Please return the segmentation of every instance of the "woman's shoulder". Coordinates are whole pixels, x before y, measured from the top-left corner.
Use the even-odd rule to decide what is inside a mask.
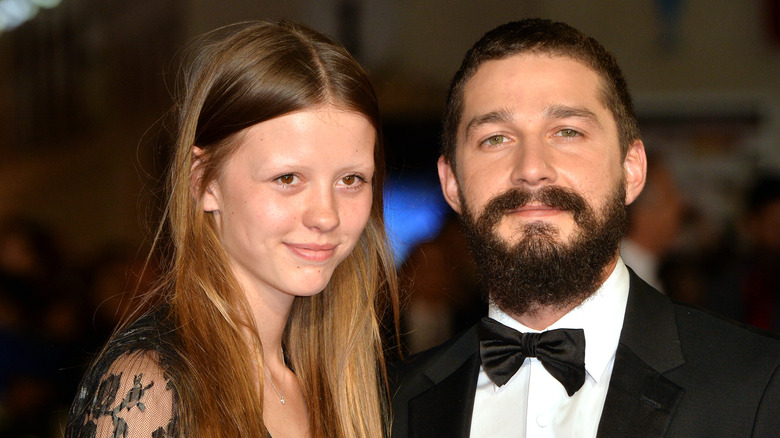
[[[125,436],[167,437],[177,436],[176,394],[169,365],[172,356],[169,351],[171,333],[161,321],[159,313],[153,313],[144,316],[115,335],[81,382],[69,415],[66,437],[102,437]]]

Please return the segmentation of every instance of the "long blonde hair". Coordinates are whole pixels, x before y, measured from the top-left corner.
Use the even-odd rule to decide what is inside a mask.
[[[295,299],[283,340],[284,351],[301,384],[309,412],[311,432],[314,437],[378,437],[387,435],[388,409],[381,331],[383,317],[389,312],[397,320],[397,289],[395,273],[384,230],[382,192],[384,158],[376,96],[363,69],[341,46],[311,29],[287,22],[254,22],[231,26],[201,37],[184,72],[177,100],[177,138],[168,182],[170,196],[166,210],[166,230],[158,233],[157,240],[169,233],[170,263],[157,290],[168,303],[168,321],[175,329],[173,346],[178,359],[170,364],[172,380],[177,390],[180,425],[188,436],[265,436],[262,403],[262,381],[258,389],[254,362],[262,348],[243,293],[230,269],[211,215],[201,209],[200,198],[207,184],[217,178],[225,162],[237,148],[239,133],[249,126],[295,111],[326,104],[361,114],[372,123],[377,133],[372,207],[369,222],[352,254],[338,266],[327,288],[319,295]],[[203,149],[198,159],[200,176],[193,184],[193,146]],[[247,345],[245,332],[254,333],[254,344]]]

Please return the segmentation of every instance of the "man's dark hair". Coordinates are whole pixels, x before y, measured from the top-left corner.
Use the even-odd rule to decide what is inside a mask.
[[[603,80],[601,99],[606,108],[612,113],[617,125],[622,154],[624,155],[632,142],[640,137],[632,102],[624,77],[615,59],[599,42],[564,23],[541,19],[526,19],[502,25],[486,33],[466,54],[460,68],[455,75],[450,86],[443,119],[443,129],[441,154],[454,168],[457,130],[461,120],[465,84],[485,61],[503,59],[518,54],[529,53],[568,57],[581,62],[596,72]]]

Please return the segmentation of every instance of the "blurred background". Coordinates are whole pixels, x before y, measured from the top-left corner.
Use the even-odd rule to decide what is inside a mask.
[[[504,22],[525,17],[542,17],[565,21],[597,39],[618,58],[633,93],[651,163],[648,187],[630,211],[631,229],[623,245],[624,258],[639,274],[672,297],[712,309],[738,321],[776,331],[780,328],[780,29],[780,0],[642,0],[630,2],[601,0],[332,0],[233,0],[0,0],[0,437],[57,437],[80,374],[114,327],[117,316],[137,285],[153,278],[138,278],[160,210],[168,134],[160,120],[168,112],[177,65],[171,61],[184,44],[198,34],[233,22],[264,18],[297,20],[334,37],[347,46],[367,68],[380,97],[390,161],[387,213],[405,291],[404,342],[411,352],[435,344],[471,322],[484,311],[459,228],[440,195],[435,168],[439,134],[439,118],[448,84],[466,50],[486,31]]]

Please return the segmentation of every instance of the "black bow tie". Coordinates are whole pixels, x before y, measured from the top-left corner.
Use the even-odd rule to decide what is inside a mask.
[[[536,333],[521,333],[494,320],[486,317],[477,326],[477,333],[480,340],[480,353],[483,369],[494,384],[501,386],[505,385],[517,371],[527,357],[537,357],[547,371],[565,387],[570,397],[584,384],[585,378],[585,338],[583,329],[559,329]]]

